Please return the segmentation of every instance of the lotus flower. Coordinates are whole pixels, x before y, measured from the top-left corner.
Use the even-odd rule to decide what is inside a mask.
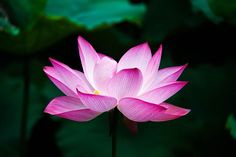
[[[66,96],[57,97],[50,102],[44,112],[60,117],[76,121],[89,121],[104,112],[109,111],[117,107],[120,112],[129,119],[133,121],[140,122],[152,121],[155,122],[171,120],[187,114],[190,110],[175,106],[165,102],[169,98],[185,86],[187,82],[181,81],[176,81],[186,67],[186,65],[166,68],[159,70],[159,66],[162,52],[162,48],[161,46],[153,56],[147,43],[143,43],[128,50],[118,62],[107,56],[96,52],[92,46],[87,41],[81,37],[78,37],[78,43],[79,53],[84,73],[70,68],[70,67],[54,59],[49,58],[53,66],[45,66],[44,71],[48,77]]]

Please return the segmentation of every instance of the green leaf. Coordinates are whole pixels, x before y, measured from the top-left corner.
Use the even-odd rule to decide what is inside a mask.
[[[134,5],[130,4],[128,0],[119,0],[115,1],[105,0],[98,0],[94,1],[88,0],[79,0],[81,1],[73,0],[64,1],[46,0],[25,0],[21,1],[15,0],[4,0],[4,6],[7,6],[11,18],[16,21],[20,28],[20,33],[15,36],[11,36],[5,33],[0,32],[0,50],[8,52],[16,53],[21,54],[27,54],[40,51],[41,50],[60,40],[64,37],[68,35],[77,31],[86,29],[91,30],[103,26],[109,26],[123,21],[127,21],[131,22],[140,23],[143,15],[145,11],[144,5]],[[11,45],[14,43],[14,46]]]
[[[226,127],[230,132],[233,138],[236,139],[236,121],[235,117],[231,114],[231,116],[230,114],[227,120]]]
[[[234,0],[226,0],[222,1],[218,0],[208,0],[210,8],[211,8],[215,15],[216,14],[218,16],[223,17],[226,21],[235,25],[236,25],[236,1]]]
[[[133,5],[128,2],[130,1],[124,0],[118,0],[114,1],[108,0],[79,0],[81,1],[75,0],[60,1],[54,0],[48,0],[48,2],[45,11],[46,15],[49,16],[56,18],[60,17],[64,17],[68,19],[72,22],[78,25],[81,25],[89,29],[93,29],[97,27],[97,26],[104,25],[104,24],[109,25],[123,21],[127,21],[136,22],[140,23],[140,20],[142,16],[145,11],[145,9],[144,5]]]
[[[16,36],[11,36],[5,33],[0,33],[0,49],[4,50],[4,51],[13,53],[18,54],[28,54],[37,52],[58,41],[69,34],[77,30],[77,26],[73,24],[67,20],[62,18],[61,19],[53,20],[48,17],[41,17],[38,21],[32,28],[28,29],[21,29],[21,32]],[[55,25],[57,26],[55,30]],[[14,46],[11,45],[14,43]]]
[[[12,24],[10,22],[6,13],[0,5],[0,32],[5,32],[10,34],[11,35],[15,36],[19,34],[19,28],[18,28]]]
[[[216,15],[214,13],[211,9],[209,5],[209,1],[208,3],[209,0],[191,0],[192,6],[193,4],[193,9],[195,9],[195,11],[200,12],[202,12],[207,17],[214,22],[217,23],[221,22],[223,19],[223,18]]]
[[[191,8],[191,4],[189,0],[181,0],[177,1],[167,0],[151,0],[149,4],[148,5],[148,9],[146,17],[145,15],[144,26],[144,35],[150,42],[150,40],[154,40],[156,42],[162,42],[168,36],[173,33],[177,31],[186,29],[187,28],[194,28],[200,25],[204,19],[200,16],[196,15],[192,10]]]
[[[7,0],[3,0],[3,5],[9,13],[10,18],[14,20],[20,28],[24,29],[28,29],[34,25],[37,21],[40,16],[41,16],[47,0]]]

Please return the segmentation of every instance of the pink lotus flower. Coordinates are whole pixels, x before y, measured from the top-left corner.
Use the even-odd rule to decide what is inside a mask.
[[[62,63],[51,58],[52,67],[47,66],[43,69],[49,78],[66,96],[57,97],[50,102],[44,112],[60,117],[76,121],[87,121],[92,119],[105,112],[117,107],[120,112],[129,119],[138,122],[155,121],[153,122],[172,120],[187,114],[190,110],[178,107],[165,102],[169,98],[185,86],[187,82],[181,81],[176,81],[186,67],[186,65],[166,68],[159,70],[160,58],[161,60],[162,47],[159,48],[156,53],[152,56],[150,49],[147,43],[141,44],[130,49],[124,54],[118,63],[110,57],[97,53],[91,45],[86,40],[81,37],[78,38],[79,52],[84,73],[73,69]]]

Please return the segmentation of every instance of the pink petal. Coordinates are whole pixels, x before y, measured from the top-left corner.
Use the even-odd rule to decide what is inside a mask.
[[[98,55],[92,46],[84,39],[80,36],[78,38],[78,43],[79,53],[83,69],[84,73],[86,77],[89,81],[91,85],[94,85],[93,79],[93,75],[94,67],[98,60],[100,59]]]
[[[151,51],[147,43],[143,43],[145,44],[141,44],[130,49],[124,54],[118,63],[118,71],[122,70],[123,69],[137,68],[140,69],[143,74],[144,74],[145,71],[149,61],[150,60],[152,55],[151,52]]]
[[[91,94],[81,93],[83,92],[77,91],[78,92],[78,96],[81,101],[82,101],[84,105],[92,110],[99,112],[103,112],[108,111],[114,108],[117,104],[117,100],[115,98],[106,96]]]
[[[152,120],[155,116],[156,115],[165,110],[166,110],[166,108],[161,106],[150,103],[134,98],[124,98],[119,101],[118,108],[121,113],[129,119],[133,121],[140,122],[144,122]]]
[[[108,82],[113,76],[115,74],[117,67],[117,63],[116,61],[112,59],[107,57],[103,57],[99,62],[98,61],[94,68],[94,79],[95,85],[97,90],[101,91],[101,93],[105,93],[106,95],[107,91],[106,90]]]
[[[161,106],[166,108],[168,109],[160,113],[155,115],[151,121],[159,122],[164,121],[173,120],[183,116],[189,113],[191,111],[188,109],[186,109],[179,107],[166,103],[161,103],[163,104],[158,104]]]
[[[109,81],[108,88],[108,94],[118,99],[125,97],[133,96],[137,94],[142,84],[142,75],[139,69],[135,68],[133,69],[125,69],[120,71]]]
[[[44,67],[43,71],[44,69],[44,71],[52,82],[56,85],[56,87],[60,89],[65,95],[70,96],[76,96],[77,94],[67,86],[62,78],[61,78],[53,67],[46,67],[48,66]]]
[[[159,49],[158,49],[149,62],[147,68],[147,72],[153,74],[157,72],[159,68],[162,54],[162,45],[160,45]]]
[[[50,59],[50,60],[52,64],[57,72],[59,77],[63,80],[63,84],[64,82],[70,89],[76,93],[76,89],[78,88],[84,92],[88,92],[89,93],[93,92],[93,88],[92,87],[89,83],[85,77],[83,73],[77,71],[72,69],[68,66],[62,63],[51,58]]]
[[[172,96],[184,87],[187,83],[188,82],[180,81],[175,81],[177,82],[173,82],[165,84],[162,86],[150,91],[139,96],[137,97],[140,99],[151,103],[158,104],[159,104],[163,102]]]
[[[98,116],[101,113],[93,111],[84,106],[81,101],[77,98],[66,96],[61,96],[63,97],[58,97],[54,99],[49,103],[44,112],[49,113],[49,114],[64,118],[71,120],[83,122],[81,121],[87,121],[92,119]]]
[[[166,68],[159,70],[154,81],[152,83],[150,88],[148,89],[151,90],[157,87],[161,84],[165,83],[172,82],[176,81],[180,76],[184,70],[187,66],[187,64],[186,64],[182,66],[178,66]]]
[[[162,53],[162,46],[161,44],[159,48],[154,55],[150,60],[146,69],[145,74],[143,86],[141,91],[143,91],[143,92],[147,90],[152,84],[157,77],[156,78],[160,64]]]

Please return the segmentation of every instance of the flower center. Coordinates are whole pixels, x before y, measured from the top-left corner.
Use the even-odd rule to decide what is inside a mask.
[[[94,92],[92,92],[96,95],[99,95],[100,93],[100,91],[98,90],[94,90]]]

